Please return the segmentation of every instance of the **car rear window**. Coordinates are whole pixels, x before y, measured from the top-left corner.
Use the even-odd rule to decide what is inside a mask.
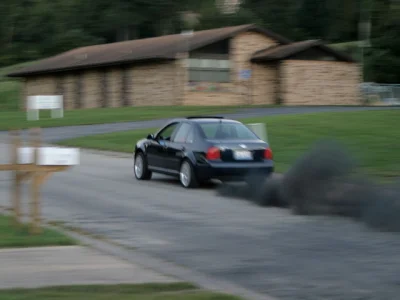
[[[206,138],[207,139],[230,140],[254,140],[259,139],[248,127],[243,124],[239,123],[217,122],[208,123],[199,123],[200,127]]]

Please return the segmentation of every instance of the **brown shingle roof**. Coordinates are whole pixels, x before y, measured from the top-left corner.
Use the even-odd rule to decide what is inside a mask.
[[[93,67],[107,66],[147,60],[162,60],[175,59],[178,53],[186,51],[187,43],[185,43],[185,37],[179,34],[150,38],[134,40],[90,46],[78,48],[41,60],[34,64],[6,75],[10,77],[22,77],[31,75],[81,69]],[[194,32],[193,36],[190,38],[189,49],[193,50],[236,35],[236,34],[247,31],[255,31],[266,35],[282,44],[290,43],[291,41],[273,32],[258,27],[252,24],[234,26]]]
[[[252,57],[251,61],[255,62],[268,61],[272,61],[285,59],[293,55],[314,47],[318,47],[322,50],[330,54],[343,61],[354,62],[354,59],[347,55],[331,48],[327,46],[320,40],[305,40],[307,41],[296,42],[284,45],[280,45],[268,48],[255,52]]]

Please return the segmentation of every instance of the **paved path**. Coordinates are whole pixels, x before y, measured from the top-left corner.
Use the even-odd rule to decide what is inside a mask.
[[[0,250],[0,264],[1,268],[0,277],[0,289],[17,288],[35,288],[48,286],[85,284],[116,284],[129,283],[136,284],[152,282],[176,282],[177,280],[171,277],[165,276],[139,266],[131,264],[113,257],[101,254],[93,250],[79,246],[69,246],[67,247],[47,247],[16,249],[10,249]]]
[[[259,293],[268,294],[286,300],[302,299],[313,300],[397,299],[400,292],[400,235],[371,231],[363,225],[345,219],[293,216],[287,210],[260,208],[243,201],[217,197],[213,187],[190,191],[182,189],[176,181],[157,176],[149,182],[136,182],[132,174],[132,162],[130,158],[105,156],[83,151],[81,159],[82,164],[66,172],[55,174],[43,187],[43,213],[47,219],[65,221],[70,225],[79,227],[95,234],[101,234],[116,242],[135,247],[140,251],[210,276],[236,284]],[[3,171],[0,175],[0,204],[9,205],[9,174]],[[6,154],[8,150],[0,145],[0,153]],[[0,160],[5,160],[7,156],[0,156]]]
[[[53,142],[59,140],[90,135],[129,130],[148,128],[157,128],[163,125],[168,119],[163,119],[161,120],[155,120],[132,122],[128,122],[107,124],[103,124],[79,126],[72,126],[53,128],[44,128],[43,133],[44,141],[49,142]],[[343,112],[348,111],[370,110],[393,109],[400,109],[400,107],[360,107],[319,106],[315,107],[287,107],[265,108],[253,108],[243,109],[234,114],[222,114],[223,116],[236,119],[267,116],[289,114],[315,113],[333,111]],[[0,140],[7,138],[7,132],[0,132]]]

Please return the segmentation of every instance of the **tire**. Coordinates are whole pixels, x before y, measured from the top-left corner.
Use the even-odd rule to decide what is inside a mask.
[[[148,165],[147,160],[145,156],[142,152],[138,152],[135,157],[134,164],[134,174],[136,179],[139,180],[150,180],[152,176],[152,172],[148,169]]]
[[[196,175],[194,171],[193,166],[189,160],[186,159],[182,161],[179,174],[179,180],[181,185],[185,188],[196,188],[200,185],[196,177]]]

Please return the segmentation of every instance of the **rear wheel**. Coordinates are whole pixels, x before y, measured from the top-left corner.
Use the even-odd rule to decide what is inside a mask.
[[[141,152],[140,152],[136,154],[134,164],[134,172],[136,179],[141,180],[147,180],[151,179],[152,175],[152,173],[148,168],[147,160],[143,153]]]
[[[179,179],[182,186],[186,188],[195,188],[199,186],[199,183],[194,172],[192,164],[187,160],[185,159],[181,164],[179,176]]]

